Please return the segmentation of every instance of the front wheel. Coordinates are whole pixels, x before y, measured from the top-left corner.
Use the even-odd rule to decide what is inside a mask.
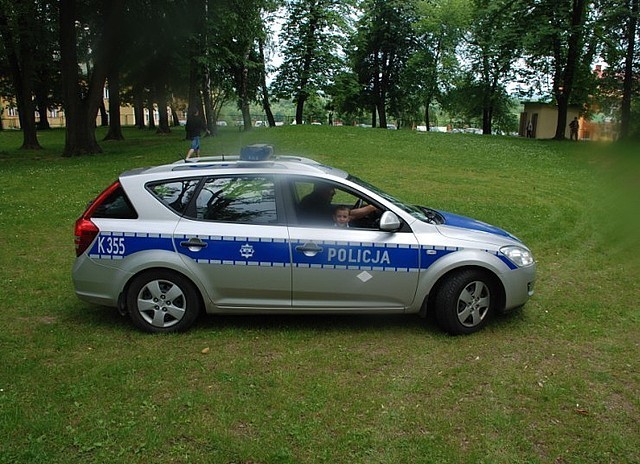
[[[201,305],[196,289],[190,281],[180,274],[166,270],[156,270],[143,273],[133,279],[127,293],[127,305],[132,322],[141,330],[152,333],[163,333],[183,331],[189,328],[195,321],[200,313]]]
[[[482,329],[494,311],[494,307],[497,297],[497,292],[492,282],[484,272],[470,269],[458,272],[447,277],[440,288],[435,298],[436,312],[436,318],[440,326],[449,333],[453,335],[468,334],[478,331]]]

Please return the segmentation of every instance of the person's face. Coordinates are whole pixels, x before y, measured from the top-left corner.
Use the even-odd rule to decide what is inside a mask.
[[[350,216],[349,215],[349,211],[345,210],[337,210],[334,216],[335,223],[340,226],[345,226],[348,224]]]

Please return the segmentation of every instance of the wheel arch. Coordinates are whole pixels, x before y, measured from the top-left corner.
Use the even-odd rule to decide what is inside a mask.
[[[444,282],[448,280],[450,276],[467,270],[475,270],[484,274],[489,280],[493,288],[497,293],[494,307],[498,312],[502,311],[506,303],[506,291],[502,281],[494,270],[482,265],[474,264],[467,264],[456,267],[450,269],[440,275],[431,287],[428,292],[424,297],[420,311],[421,317],[426,317],[431,315],[435,306],[435,300],[438,293]]]
[[[128,293],[132,283],[137,277],[146,273],[151,273],[160,271],[176,273],[188,281],[196,291],[196,293],[200,306],[206,313],[207,309],[207,302],[206,302],[201,288],[193,278],[176,267],[164,265],[155,265],[149,267],[138,269],[137,272],[131,274],[122,288],[118,298],[118,310],[123,315],[128,314],[129,309],[126,302]]]

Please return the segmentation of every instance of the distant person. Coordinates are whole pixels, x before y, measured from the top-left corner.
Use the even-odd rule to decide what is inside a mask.
[[[200,149],[200,137],[203,131],[208,132],[204,121],[200,114],[200,110],[196,109],[189,113],[185,127],[187,139],[191,140],[191,144],[185,159],[190,159],[192,156],[199,157]]]
[[[346,206],[337,206],[334,211],[333,218],[335,227],[345,228],[349,228],[350,214],[350,208]]]
[[[569,124],[570,132],[570,140],[573,140],[578,141],[579,123],[578,118],[574,116],[574,120]]]
[[[526,129],[526,137],[529,138],[533,138],[533,126],[531,121],[529,121],[527,126]]]

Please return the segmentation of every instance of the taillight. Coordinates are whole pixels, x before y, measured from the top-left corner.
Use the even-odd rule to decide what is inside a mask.
[[[76,256],[79,256],[83,254],[91,244],[99,232],[98,227],[89,219],[82,217],[75,222],[75,242]]]
[[[75,240],[76,256],[79,256],[83,254],[91,244],[100,231],[96,225],[90,220],[94,212],[102,203],[106,199],[118,188],[121,187],[119,181],[116,181],[106,189],[92,202],[84,213],[75,223]]]

